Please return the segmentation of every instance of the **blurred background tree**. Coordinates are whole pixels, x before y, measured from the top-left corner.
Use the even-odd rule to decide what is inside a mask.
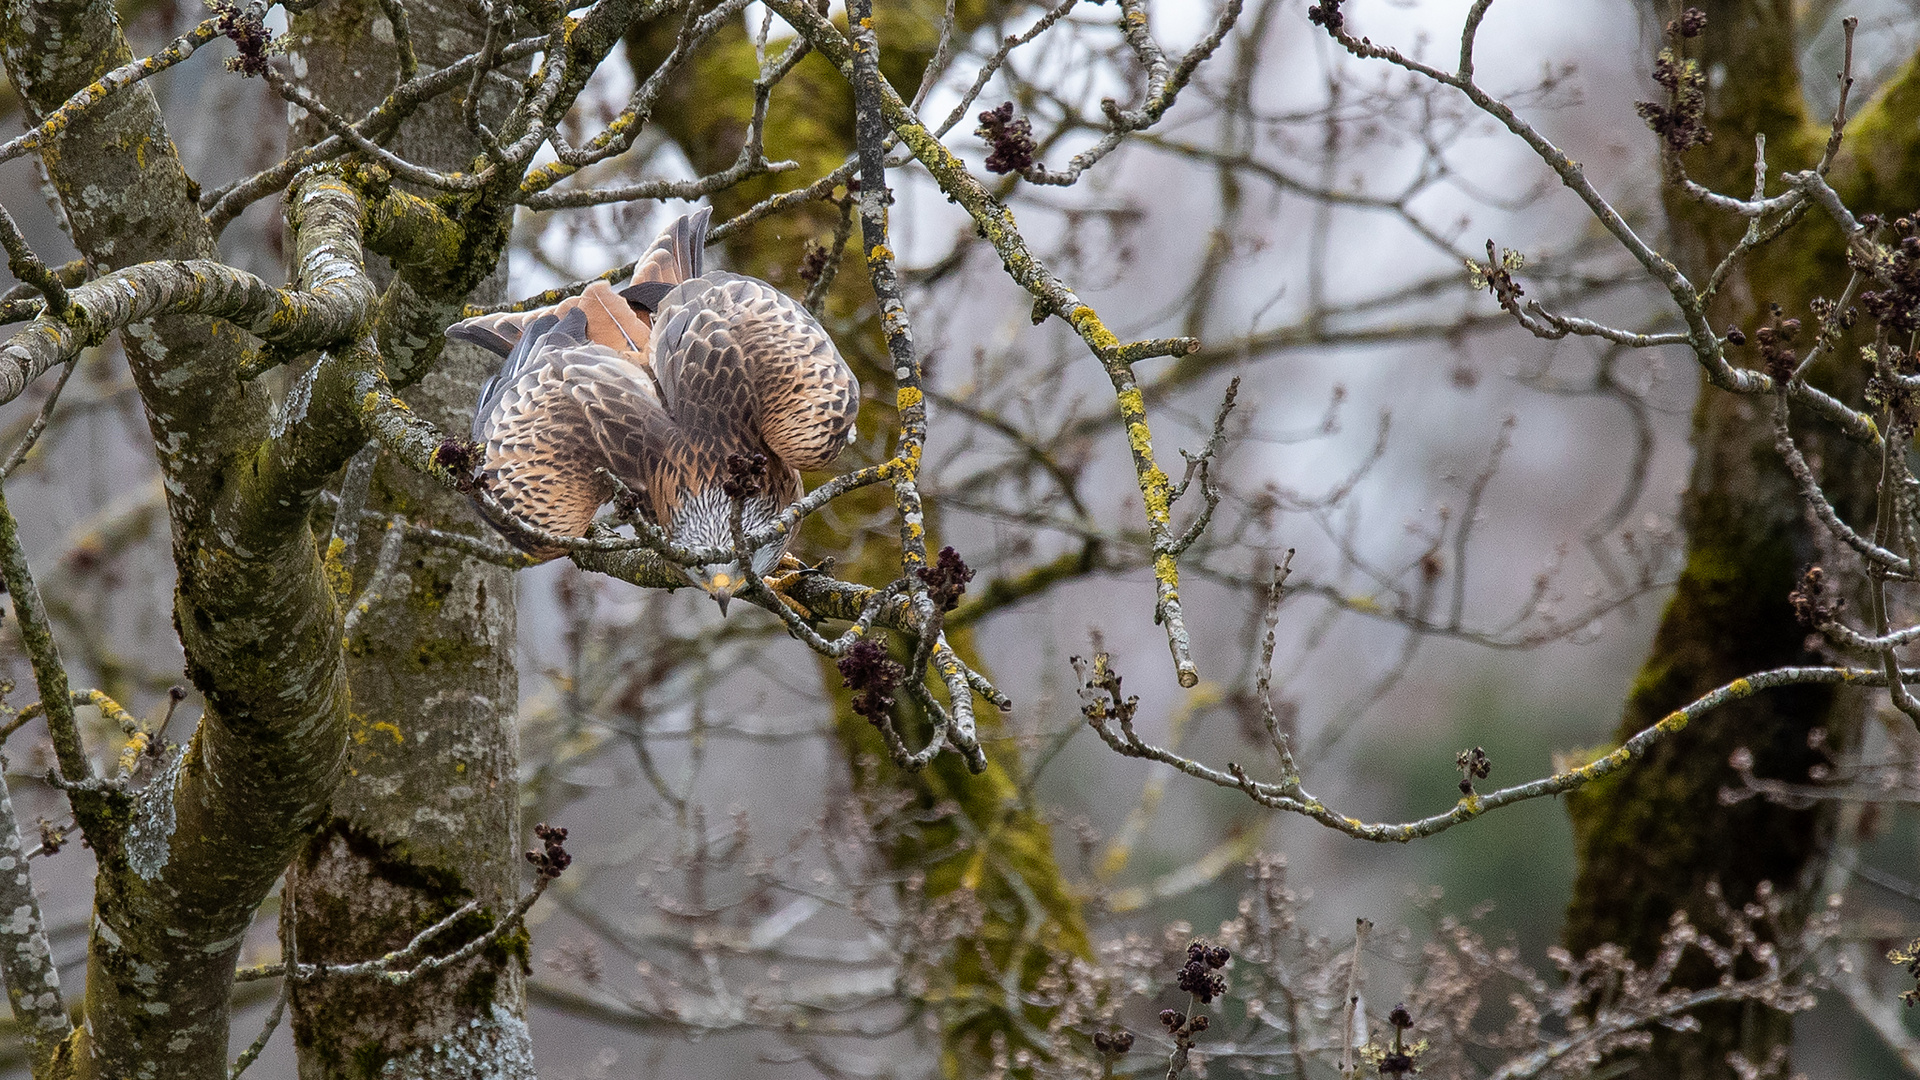
[[[0,204],[21,223],[0,330],[11,338],[57,301],[27,248],[71,289],[146,260],[206,257],[294,289],[357,222],[382,384],[341,340],[203,306],[87,345],[68,375],[8,376],[11,513],[51,631],[57,666],[25,613],[5,625],[18,698],[63,668],[78,709],[8,722],[6,779],[66,998],[16,1002],[0,1051],[17,1075],[113,1074],[27,1036],[71,1009],[95,1043],[164,1075],[211,1075],[235,1056],[262,1075],[824,1076],[1390,1073],[1401,1034],[1426,1075],[1743,1075],[1741,1067],[1881,1074],[1919,1061],[1882,948],[1910,937],[1914,837],[1909,802],[1913,731],[1877,691],[1787,686],[1727,704],[1567,800],[1524,802],[1405,847],[1352,839],[1591,761],[1715,688],[1766,668],[1840,662],[1797,621],[1787,594],[1819,562],[1869,611],[1872,586],[1794,490],[1765,403],[1689,376],[1684,347],[1529,335],[1501,305],[1502,272],[1548,308],[1658,335],[1677,329],[1670,302],[1534,153],[1455,89],[1341,48],[1326,23],[1451,59],[1464,20],[1478,29],[1478,82],[1579,161],[1613,207],[1698,282],[1742,239],[1746,221],[1663,185],[1659,140],[1634,113],[1663,45],[1700,64],[1712,142],[1678,158],[1700,184],[1745,198],[1759,132],[1773,173],[1812,167],[1826,150],[1845,16],[1861,17],[1851,126],[1830,182],[1854,213],[1904,214],[1913,17],[1902,5],[1704,4],[1707,31],[1669,43],[1656,5],[879,3],[872,23],[892,140],[887,244],[866,235],[848,13],[793,3],[319,4],[284,9],[72,2],[5,9],[6,107],[36,144],[0,152]],[[793,639],[774,602],[724,618],[643,554],[592,552],[527,570],[474,515],[421,419],[461,436],[490,358],[432,343],[468,305],[541,304],[620,263],[696,199],[715,207],[714,261],[806,298],[863,381],[861,431],[838,471],[898,462],[924,409],[916,523],[887,483],[850,491],[805,520],[793,551],[822,570],[797,586],[831,638],[869,587],[915,582],[903,520],[975,572],[943,626],[955,656],[1014,703],[974,699],[984,772],[949,751],[914,771],[854,707],[836,658]],[[1730,271],[1710,319],[1755,339],[1773,303],[1808,328],[1847,285],[1846,234],[1819,212]],[[161,801],[214,806],[227,778],[274,779],[235,803],[269,821],[208,852],[220,920],[165,917],[136,842]],[[1843,519],[1874,520],[1881,456],[1815,421],[1801,442]],[[61,101],[184,35],[195,54],[42,129]],[[894,264],[922,372],[901,377],[868,264]],[[1857,326],[1808,377],[1850,408],[1869,408]],[[521,871],[535,822],[564,824],[573,865],[556,879]],[[928,742],[935,714],[903,688],[893,721],[911,749]],[[1292,777],[1316,794],[1304,817],[1246,800]],[[135,797],[50,785],[83,757]],[[893,606],[877,631],[906,665],[922,623]],[[186,956],[218,993],[175,994],[173,972]],[[257,650],[311,624],[307,644],[261,665]],[[289,694],[306,663],[340,692]],[[1674,911],[1728,949],[1685,945]]]

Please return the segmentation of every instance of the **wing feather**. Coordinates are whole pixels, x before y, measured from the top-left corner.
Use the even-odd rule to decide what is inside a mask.
[[[711,207],[703,207],[690,214],[682,216],[670,224],[639,259],[629,282],[629,286],[649,282],[675,284],[701,276],[704,264],[704,249],[711,216]]]
[[[545,315],[561,317],[576,309],[584,312],[587,320],[585,332],[586,339],[612,349],[631,352],[643,358],[648,350],[649,329],[644,315],[637,313],[606,281],[593,281],[580,295],[566,298],[553,305],[524,312],[488,314],[463,320],[448,327],[446,337],[476,343],[503,357],[508,357],[529,326]]]
[[[667,412],[693,437],[726,444],[761,444],[794,469],[820,469],[834,461],[850,437],[859,407],[859,383],[821,325],[797,302],[757,278],[716,271],[684,283],[662,299],[655,321],[651,362]]]
[[[605,467],[624,479],[640,470],[642,461],[659,458],[669,424],[648,375],[620,351],[589,339],[590,314],[578,306],[562,316],[546,313],[531,323],[498,374],[484,388],[472,431],[486,449],[485,471],[500,502],[515,515],[546,530],[565,535],[581,535],[613,490],[595,471]],[[632,433],[620,459],[610,455],[604,438],[615,428]],[[534,554],[550,558],[563,553],[560,549],[530,549]]]

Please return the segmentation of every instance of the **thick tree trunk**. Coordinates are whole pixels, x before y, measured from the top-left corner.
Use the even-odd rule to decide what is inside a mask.
[[[416,934],[476,897],[483,913],[435,946],[440,951],[484,931],[522,890],[523,862],[518,857],[515,602],[511,572],[447,550],[396,540],[398,551],[387,548],[391,515],[436,528],[486,533],[464,500],[389,458],[342,486],[365,491],[364,509],[383,518],[336,516],[328,559],[339,580],[350,580],[356,606],[346,642],[352,696],[346,773],[334,795],[329,819],[288,875],[291,903],[283,907],[282,935],[295,945],[301,962],[354,963],[405,945]],[[422,1078],[532,1078],[531,1040],[524,1020],[527,951],[524,929],[472,960],[398,988],[376,979],[325,979],[295,987],[289,1006],[303,1080],[388,1074]],[[308,86],[350,115],[377,103],[394,83],[397,64],[391,27],[376,5],[327,5],[299,18],[292,28],[294,64],[304,66]],[[464,432],[493,359],[474,348],[450,348],[427,378],[405,392],[410,408],[448,432]],[[404,127],[392,147],[410,160],[442,168],[466,167],[478,151],[453,98],[430,103]],[[423,66],[440,66],[479,48],[485,26],[475,22],[469,6],[410,2],[411,36]],[[315,142],[326,133],[311,119],[296,126],[294,141]],[[503,290],[502,274],[481,288],[494,301]],[[343,491],[343,507],[362,501],[357,491]]]
[[[1834,818],[1832,808],[1792,809],[1756,799],[1724,807],[1718,791],[1736,780],[1727,761],[1736,747],[1751,750],[1756,774],[1799,782],[1826,754],[1809,748],[1809,732],[1823,727],[1835,749],[1855,740],[1871,700],[1861,693],[1809,687],[1754,696],[1665,741],[1631,771],[1569,797],[1579,868],[1564,939],[1576,953],[1613,941],[1644,963],[1652,958],[1676,910],[1710,931],[1716,922],[1709,888],[1717,885],[1734,904],[1748,901],[1762,881],[1795,896],[1803,913],[1814,903]],[[1756,670],[1814,661],[1786,597],[1805,567],[1819,561],[1816,536],[1778,454],[1765,404],[1717,391],[1703,383],[1694,423],[1696,459],[1681,506],[1688,537],[1685,568],[1624,709],[1617,737],[1623,739],[1701,693]],[[1788,0],[1729,0],[1700,4],[1709,15],[1706,33],[1687,46],[1714,78],[1708,117],[1716,140],[1685,158],[1691,176],[1721,191],[1751,191],[1754,133],[1765,133],[1771,173],[1813,166],[1825,145],[1826,119],[1807,116],[1794,59],[1802,45]],[[1807,303],[1817,296],[1838,297],[1847,276],[1840,236],[1826,220],[1812,217],[1749,264],[1715,304],[1713,324],[1742,326],[1751,337],[1772,302],[1811,325]],[[1915,69],[1910,65],[1893,86],[1859,111],[1832,181],[1855,211],[1904,212],[1920,187],[1916,161]],[[1698,1032],[1659,1032],[1630,1075],[1667,1078],[1732,1077],[1727,1055],[1736,1050],[1757,1063],[1791,1040],[1789,1016],[1758,1004],[1702,1009]],[[1798,415],[1795,426],[1841,514],[1858,525],[1872,522],[1877,455]],[[1739,237],[1745,223],[1715,215],[1673,193],[1666,204],[1673,243],[1688,274],[1700,282]],[[1846,400],[1858,400],[1865,371],[1850,348],[1841,348],[1813,377]],[[1704,961],[1683,968],[1680,979],[1708,986],[1715,975]],[[1648,5],[1650,17],[1664,21],[1671,13],[1665,3]]]
[[[950,982],[928,994],[929,1002],[945,1002],[940,1065],[948,1077],[983,1075],[992,1065],[992,1037],[1004,1036],[1010,1050],[1021,1050],[1020,1025],[1005,1013],[1002,974],[1014,970],[1028,987],[1060,953],[1091,955],[1079,901],[1054,861],[1050,828],[1019,798],[1019,753],[1001,731],[998,714],[985,709],[977,717],[990,768],[970,776],[958,754],[943,753],[921,774],[904,775],[888,767],[852,770],[856,783],[900,784],[915,792],[921,809],[950,804],[967,823],[937,821],[885,853],[892,866],[924,873],[929,900],[970,891],[986,913],[978,937],[956,943]],[[756,56],[743,28],[719,34],[697,58],[691,74],[670,87],[654,120],[674,138],[697,170],[708,173],[730,165],[739,150],[752,109]],[[842,164],[854,150],[853,97],[848,81],[817,53],[800,62],[772,98],[766,129],[766,155],[801,162],[801,175],[824,175]],[[821,316],[865,387],[892,387],[892,376],[857,231]],[[797,292],[804,287],[797,275],[807,233],[823,243],[833,235],[840,211],[829,203],[815,202],[752,225],[728,240],[729,266]],[[852,581],[882,581],[899,575],[899,551],[892,543],[867,541],[888,530],[833,529],[822,514],[806,521],[795,549],[806,559],[832,553],[837,575]],[[936,45],[941,16],[938,4],[877,11],[881,72],[905,94],[916,86]],[[854,713],[834,662],[822,658],[818,665],[849,762],[887,759],[878,731]],[[857,441],[840,463],[884,459],[898,423],[887,392],[863,400]],[[837,500],[835,519],[853,524],[890,513],[892,495],[878,484]],[[637,72],[649,71],[672,45],[671,26],[630,36],[628,50]],[[712,198],[723,218],[780,189],[780,177],[751,180]],[[1018,4],[974,0],[957,5],[955,35],[967,35]],[[948,639],[968,663],[975,663],[969,631],[953,630]],[[937,521],[928,521],[928,536],[937,535]],[[796,233],[795,213],[808,223]],[[1036,1009],[1026,1020],[1046,1023]]]
[[[106,813],[97,798],[75,796],[75,808],[98,860],[84,1025],[75,1030],[67,1063],[82,1075],[120,1077],[218,1076],[226,1071],[228,996],[235,959],[255,909],[322,811],[342,762],[347,693],[339,646],[340,618],[304,521],[310,471],[330,472],[350,449],[319,440],[292,453],[256,455],[268,438],[266,397],[260,387],[236,379],[244,338],[229,325],[203,317],[168,317],[130,326],[122,339],[146,409],[166,486],[178,582],[175,614],[192,680],[205,697],[205,713],[183,760],[154,778],[127,813]],[[83,254],[102,271],[151,260],[208,257],[215,249],[152,93],[143,85],[122,91],[60,132],[41,153]],[[14,87],[36,118],[132,55],[108,2],[12,2],[0,9],[0,49]],[[359,238],[352,236],[336,253],[357,259]]]

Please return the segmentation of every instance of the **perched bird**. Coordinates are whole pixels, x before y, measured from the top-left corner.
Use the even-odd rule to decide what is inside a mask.
[[[747,533],[770,523],[802,490],[799,470],[824,468],[836,458],[852,432],[861,397],[857,381],[824,329],[802,306],[759,278],[702,268],[710,210],[702,209],[671,224],[639,260],[629,285],[619,291],[597,281],[580,295],[535,311],[474,317],[451,326],[446,336],[479,344],[506,359],[482,390],[471,432],[484,449],[483,475],[501,504],[522,520],[554,533],[579,537],[616,490],[597,470],[603,468],[640,497],[640,511],[683,547],[732,547],[729,457],[741,463],[763,455],[766,475],[742,504]],[[746,578],[738,562],[689,568],[686,574],[725,608]],[[751,552],[754,573],[765,575],[781,560],[784,539]],[[528,547],[529,552],[549,559],[564,553],[559,548]]]

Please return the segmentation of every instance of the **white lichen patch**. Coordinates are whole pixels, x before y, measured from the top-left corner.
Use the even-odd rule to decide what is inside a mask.
[[[124,330],[125,335],[137,341],[140,352],[156,362],[163,360],[167,353],[167,349],[161,342],[150,321],[144,320],[128,324]]]
[[[281,439],[289,427],[304,420],[311,401],[312,389],[322,365],[316,363],[307,368],[289,390],[284,404],[274,417],[271,426],[272,438]]]
[[[15,908],[4,920],[0,920],[0,936],[14,937],[26,934],[34,924],[32,907],[23,904]]]
[[[464,815],[449,813],[433,807],[421,807],[415,810],[412,819],[415,824],[424,825],[430,824],[438,827],[439,831],[449,834],[459,834],[468,824],[468,820]]]
[[[477,1017],[429,1046],[388,1062],[382,1068],[382,1076],[414,1078],[421,1080],[534,1080],[535,1076],[530,1030],[522,1017],[496,1003],[489,1006],[488,1017]]]
[[[175,753],[137,796],[132,822],[126,835],[125,849],[129,868],[143,880],[154,880],[167,864],[170,852],[170,839],[176,827],[173,793],[182,756]]]

